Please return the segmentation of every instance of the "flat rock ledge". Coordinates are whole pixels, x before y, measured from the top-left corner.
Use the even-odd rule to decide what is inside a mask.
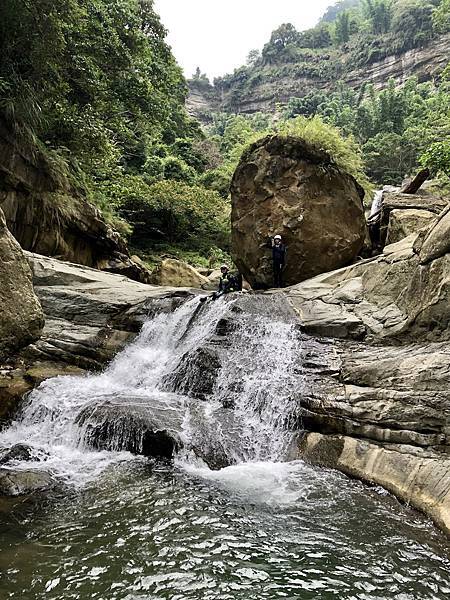
[[[440,455],[432,451],[411,446],[401,445],[384,446],[370,441],[341,435],[325,435],[315,432],[306,434],[300,444],[300,455],[304,460],[324,467],[337,469],[348,475],[383,487],[405,503],[425,513],[448,535],[450,535],[450,455]]]

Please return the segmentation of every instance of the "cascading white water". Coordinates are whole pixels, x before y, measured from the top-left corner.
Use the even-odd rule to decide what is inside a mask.
[[[213,334],[218,323],[233,306],[236,298],[230,297],[198,307],[198,299],[191,300],[170,315],[162,314],[147,322],[138,338],[118,356],[102,374],[80,377],[59,377],[47,381],[31,393],[19,419],[7,430],[0,434],[0,447],[21,443],[29,444],[41,462],[32,465],[43,468],[68,481],[82,484],[96,476],[100,471],[113,462],[132,458],[130,454],[122,452],[91,451],[85,444],[85,429],[76,420],[83,411],[92,410],[106,401],[130,411],[136,402],[151,413],[156,403],[165,410],[181,412],[180,420],[183,424],[180,433],[186,449],[207,439],[209,446],[219,445],[233,463],[283,460],[292,435],[285,428],[294,403],[291,394],[299,379],[293,375],[300,351],[298,336],[290,322],[276,319],[276,297],[266,296],[259,301],[268,314],[238,312],[234,324],[235,329],[222,356],[222,364],[212,398],[202,401],[195,401],[182,394],[165,391],[164,382],[167,375],[174,372],[182,359],[203,345]],[[230,421],[230,431],[224,431],[224,425]],[[233,408],[224,409],[223,405],[232,402]],[[30,467],[28,462],[14,466]]]
[[[232,463],[240,463],[282,460],[287,454],[293,435],[289,428],[289,421],[297,406],[296,392],[302,380],[298,372],[301,350],[299,335],[293,323],[276,317],[279,305],[275,297],[264,297],[261,302],[266,304],[263,314],[244,311],[236,317],[237,333],[233,335],[222,359],[222,366],[218,374],[212,401],[204,407],[204,414],[188,413],[187,429],[191,431],[191,443],[196,446],[196,436],[205,437],[205,431],[216,446],[220,446]],[[223,420],[223,405],[234,407]]]
[[[378,213],[381,208],[383,199],[384,190],[376,190],[374,193],[373,201],[371,207],[370,216],[372,216]]]

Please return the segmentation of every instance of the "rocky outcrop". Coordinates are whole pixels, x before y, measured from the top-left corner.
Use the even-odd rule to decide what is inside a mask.
[[[396,244],[386,247],[380,256],[306,281],[286,291],[287,297],[299,315],[302,330],[317,339],[307,354],[306,364],[315,366],[315,379],[305,376],[299,395],[299,422],[305,431],[300,447],[300,456],[314,463],[339,469],[348,474],[382,486],[432,517],[441,527],[450,533],[450,356],[447,341],[450,337],[450,259],[448,239],[448,209],[446,208],[425,233],[414,234]]]
[[[390,214],[386,240],[386,244],[390,245],[398,242],[412,234],[416,233],[425,228],[425,229],[429,227],[431,223],[436,217],[433,213],[427,210],[411,209],[406,209],[404,210],[392,210]]]
[[[447,253],[422,267],[415,249],[417,245],[416,236],[412,235],[400,242],[386,247],[380,256],[331,273],[325,274],[293,287],[287,293],[294,307],[298,310],[304,328],[309,334],[378,341],[387,338],[399,340],[425,339],[431,341],[448,340],[450,336],[449,282],[450,257]],[[435,233],[435,241],[428,241],[429,245],[438,245],[438,230],[432,229]]]
[[[179,434],[182,428],[182,411],[173,409],[169,411],[167,405],[155,398],[149,403],[148,397],[144,402],[141,398],[127,398],[125,404],[117,399],[94,404],[85,408],[77,417],[77,424],[82,430],[81,437],[88,446],[99,450],[128,451],[135,454],[152,457],[166,458],[170,459],[181,446],[181,442]]]
[[[45,324],[40,337],[24,335],[22,345],[28,343],[14,359],[0,369],[0,426],[7,421],[17,408],[24,395],[47,379],[60,375],[79,375],[89,370],[99,370],[135,337],[148,317],[165,311],[170,312],[193,294],[190,290],[151,286],[133,281],[126,277],[26,252],[26,258],[21,254],[28,288],[32,291],[31,282],[32,276],[35,291],[45,314]],[[43,317],[38,300],[34,297],[39,316],[39,334],[43,325]],[[20,301],[16,299],[15,310],[20,314],[21,306],[27,298],[25,292]],[[13,332],[13,339],[26,323],[24,316]],[[10,235],[14,246],[19,247]]]
[[[193,267],[183,261],[172,259],[163,259],[152,274],[151,281],[153,284],[161,286],[180,287],[202,288],[209,280],[202,275]]]
[[[444,258],[450,251],[450,204],[441,214],[436,223],[429,229],[424,237],[415,245],[415,249],[419,251],[419,255],[421,264],[426,265],[438,259]]]
[[[190,83],[190,94],[187,104],[190,113],[201,120],[207,121],[211,112],[250,113],[261,112],[272,113],[281,105],[287,104],[291,98],[302,97],[313,91],[333,92],[342,82],[356,90],[360,90],[366,83],[372,83],[377,91],[386,88],[390,79],[394,79],[397,85],[403,85],[410,77],[417,77],[420,82],[433,80],[441,73],[448,63],[448,49],[450,41],[450,34],[445,34],[422,47],[356,67],[348,62],[348,57],[345,53],[337,58],[333,52],[325,52],[315,59],[320,62],[320,70],[324,75],[316,73],[309,75],[307,70],[296,64],[266,66],[262,72],[253,73],[251,69],[230,84],[224,82],[214,86],[198,85],[194,82]]]
[[[40,152],[28,150],[6,126],[4,122],[0,121],[0,208],[3,209],[8,227],[23,249],[33,252],[124,275],[140,282],[149,283],[150,273],[144,266],[132,260],[124,239],[105,220],[98,209],[88,202],[82,191],[75,189],[63,173],[52,168]]]
[[[254,289],[271,287],[273,280],[270,251],[267,247],[267,242],[275,234],[281,234],[288,247],[289,258],[284,275],[286,283],[291,285],[350,263],[362,249],[366,234],[366,228],[362,200],[364,193],[353,177],[339,170],[324,151],[317,149],[302,139],[292,137],[270,136],[254,143],[244,155],[234,175],[231,186],[232,204],[232,251],[234,260],[239,269]]]
[[[422,511],[431,517],[438,526],[450,535],[450,462],[444,454],[438,454],[408,446],[388,447],[357,438],[339,435],[324,435],[317,433],[310,433],[305,436],[300,446],[302,457],[310,462],[331,468],[335,468],[351,476],[368,481],[376,485],[381,485],[406,503]]]
[[[40,336],[44,323],[44,319],[40,304],[33,290],[29,265],[19,245],[8,231],[3,213],[0,208],[0,360],[6,358],[15,351],[34,341]]]
[[[434,195],[424,191],[420,194],[407,194],[399,192],[383,192],[379,218],[379,232],[378,236],[382,247],[386,244],[392,244],[397,242],[413,233],[417,234],[420,230],[429,228],[433,222],[448,205],[448,199]]]
[[[192,294],[188,289],[176,289],[168,287],[157,287],[138,283],[120,275],[112,274],[38,255],[26,253],[32,269],[34,286],[45,313],[46,321],[42,336],[36,343],[27,348],[26,357],[35,360],[56,361],[86,369],[98,369],[111,360],[120,349],[135,337],[148,317],[156,312],[171,311]]]

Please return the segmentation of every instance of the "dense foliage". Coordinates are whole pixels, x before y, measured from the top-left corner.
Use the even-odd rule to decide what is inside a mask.
[[[226,209],[219,194],[203,190],[196,207],[195,220],[191,199],[199,195],[198,179],[209,166],[209,156],[199,124],[187,117],[184,106],[188,87],[165,39],[166,32],[153,8],[153,0],[32,0],[4,0],[0,5],[0,109],[3,116],[29,146],[43,151],[54,169],[71,181],[71,185],[86,192],[124,232],[141,231],[134,212],[128,210],[130,198],[140,198],[146,201],[146,217],[160,233],[147,237],[148,248],[184,240],[192,247],[196,245],[204,251],[217,240],[227,249],[226,236],[218,236],[217,223],[211,217],[211,205],[216,203],[216,214],[224,216]],[[161,198],[155,200],[158,181],[166,183],[164,189],[174,205],[174,217],[164,222]],[[130,242],[143,245],[142,236],[134,232]],[[185,210],[180,205],[181,197],[187,198]],[[127,222],[119,221],[118,214],[126,218]],[[181,218],[183,211],[192,217]],[[205,205],[202,215],[201,202]]]
[[[255,88],[287,79],[293,82],[306,77],[313,90],[302,97],[292,97],[287,106],[280,108],[282,119],[320,116],[320,121],[339,129],[351,147],[353,138],[359,146],[367,174],[374,183],[398,184],[422,164],[430,166],[435,173],[446,173],[447,140],[450,133],[450,102],[448,77],[439,75],[433,83],[420,83],[413,78],[399,89],[392,80],[384,91],[378,92],[369,84],[356,91],[339,82],[348,70],[381,59],[387,55],[424,45],[434,38],[450,31],[450,0],[342,0],[330,7],[316,28],[299,33],[292,24],[287,23],[274,30],[262,53],[252,51],[245,66],[236,69],[234,73],[215,80],[215,89],[225,94],[227,109],[232,113],[244,107],[247,96],[253,99],[259,93]],[[224,176],[235,163],[229,155],[225,153],[225,161],[220,170],[221,178],[220,185],[224,187]],[[250,120],[239,115],[238,120],[244,136],[250,124]],[[214,178],[215,173],[208,173],[207,182],[219,188],[219,180]],[[324,82],[334,83],[334,93],[321,91]],[[209,115],[213,120],[212,132],[216,134],[215,127],[217,116]],[[319,81],[314,89],[314,79]]]
[[[153,0],[4,0],[0,5],[0,115],[31,150],[43,153],[60,183],[88,196],[146,258],[162,253],[181,254],[197,263],[222,258],[229,248],[229,183],[241,155],[248,144],[269,133],[302,135],[328,152],[339,165],[353,174],[369,190],[369,176],[375,183],[397,183],[422,163],[437,173],[450,175],[450,85],[445,75],[436,83],[419,84],[415,79],[398,89],[393,82],[381,93],[368,86],[356,92],[341,85],[330,95],[317,90],[291,101],[274,115],[209,114],[209,125],[202,130],[198,122],[188,117],[184,107],[188,86],[165,40],[166,32],[153,8]],[[231,114],[255,86],[287,77],[338,81],[342,71],[356,64],[363,65],[390,53],[415,47],[450,31],[450,0],[342,0],[330,8],[316,28],[299,33],[290,23],[277,28],[262,51],[250,51],[246,65],[216,81],[216,91],[199,68],[190,84],[207,97],[219,90],[228,94]]]
[[[437,151],[445,152],[445,141],[450,137],[450,85],[445,76],[439,85],[428,83],[420,84],[414,79],[409,80],[403,87],[397,89],[392,79],[386,90],[376,93],[371,85],[358,92],[344,87],[329,96],[317,91],[303,98],[293,98],[285,109],[285,117],[290,118],[300,115],[307,116],[318,114],[327,122],[338,127],[347,135],[352,134],[361,145],[368,176],[377,183],[397,184],[426,160],[421,158],[425,152],[429,158],[429,164],[434,167],[434,171],[444,172],[446,169],[438,168]],[[433,145],[433,160],[428,149]]]

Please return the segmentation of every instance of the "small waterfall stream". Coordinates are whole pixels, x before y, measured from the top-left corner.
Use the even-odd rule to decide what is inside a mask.
[[[301,351],[299,337],[291,321],[276,318],[277,298],[268,296],[262,299],[254,298],[248,303],[254,311],[238,311],[233,318],[234,330],[225,350],[212,394],[204,400],[189,398],[190,369],[188,364],[182,394],[167,390],[165,383],[178,368],[181,361],[208,343],[225,314],[232,310],[235,300],[229,298],[199,306],[197,298],[188,302],[171,314],[161,314],[146,323],[137,339],[119,355],[103,373],[82,377],[59,377],[45,382],[30,394],[19,418],[9,429],[0,434],[0,446],[10,446],[17,442],[29,444],[40,461],[37,465],[70,483],[86,483],[112,462],[131,459],[130,455],[120,451],[128,434],[139,438],[139,432],[127,430],[127,422],[122,419],[114,426],[115,414],[157,414],[158,422],[177,432],[185,449],[177,461],[193,462],[191,448],[207,446],[213,453],[218,447],[230,463],[279,461],[285,458],[292,435],[287,426],[292,406],[291,392],[299,377],[294,372]],[[110,422],[108,448],[114,452],[96,452],[89,448],[89,428],[92,424],[92,417],[99,418],[99,408],[107,405]],[[143,444],[138,439],[135,444],[138,451]],[[29,463],[15,466],[29,467]]]
[[[69,485],[9,508],[0,502],[0,597],[18,600],[271,600],[275,598],[372,600],[397,597],[406,600],[439,600],[450,595],[450,546],[427,521],[379,489],[370,489],[337,473],[289,460],[298,425],[297,410],[308,362],[306,344],[276,295],[238,295],[200,306],[197,300],[188,301],[171,315],[161,314],[146,323],[137,339],[122,352],[103,373],[80,377],[60,377],[47,381],[31,393],[18,420],[0,434],[0,447],[29,443],[38,462],[11,462],[12,469],[43,469]],[[174,462],[143,459],[123,449],[144,450],[146,442],[143,432],[147,422],[161,424],[181,443]],[[93,448],[93,434],[100,430],[108,442]]]

